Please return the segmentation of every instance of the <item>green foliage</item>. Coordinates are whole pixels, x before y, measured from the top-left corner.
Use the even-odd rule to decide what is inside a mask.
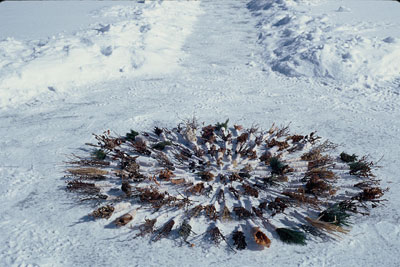
[[[272,174],[283,174],[284,170],[287,167],[276,157],[271,157],[270,160],[270,166],[272,169]]]
[[[229,120],[228,118],[224,123],[220,123],[218,122],[215,126],[215,130],[219,131],[220,130],[223,128],[227,129],[228,128],[228,124]]]
[[[162,151],[160,150],[164,150],[165,147],[168,146],[172,145],[172,142],[168,141],[164,141],[153,145],[152,148]]]
[[[139,135],[139,133],[131,129],[129,133],[126,134],[126,140],[130,141],[134,141],[135,139],[135,137]]]
[[[348,226],[351,224],[348,220],[350,216],[350,215],[346,213],[346,208],[342,205],[339,204],[341,203],[336,203],[331,207],[319,214],[319,219],[322,221],[331,223],[340,226]]]
[[[93,153],[93,157],[97,160],[103,160],[105,159],[107,154],[102,150],[100,149],[96,150]]]
[[[293,244],[306,245],[306,240],[305,242],[306,237],[305,233],[300,231],[287,228],[277,228],[276,231],[278,234],[281,240],[282,241],[286,243]]]
[[[341,160],[347,163],[355,162],[357,160],[358,156],[354,154],[352,155],[350,155],[344,152],[343,151],[340,155]]]
[[[371,171],[370,164],[364,161],[358,161],[349,164],[350,169],[350,173],[351,175],[355,175],[368,176],[368,175],[370,172]]]

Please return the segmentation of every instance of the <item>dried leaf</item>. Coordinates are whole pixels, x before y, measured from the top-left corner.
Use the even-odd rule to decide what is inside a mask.
[[[260,227],[254,227],[253,230],[253,235],[254,239],[257,244],[262,246],[265,247],[269,248],[271,243],[271,240],[258,228]]]

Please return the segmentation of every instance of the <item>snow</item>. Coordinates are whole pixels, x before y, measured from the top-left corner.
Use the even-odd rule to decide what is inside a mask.
[[[326,1],[256,0],[246,5],[245,1],[162,1],[140,3],[88,2],[74,7],[70,25],[42,24],[26,33],[31,18],[25,14],[33,7],[31,2],[6,2],[0,4],[0,25],[8,25],[9,29],[0,28],[0,171],[0,199],[2,206],[0,217],[0,266],[132,266],[210,266],[261,266],[272,263],[281,266],[375,266],[397,266],[400,243],[398,177],[400,135],[399,66],[400,20],[397,15],[400,7],[396,1]],[[383,166],[375,172],[383,180],[382,187],[390,187],[384,207],[371,210],[371,216],[357,217],[350,233],[338,241],[325,243],[309,241],[306,247],[288,246],[273,238],[270,248],[263,251],[246,250],[236,254],[204,242],[194,248],[178,247],[172,238],[149,244],[147,238],[133,240],[129,229],[106,228],[107,221],[86,221],[84,216],[93,210],[92,206],[79,203],[74,196],[64,191],[64,162],[71,153],[79,154],[85,142],[94,142],[91,133],[100,133],[108,128],[122,135],[131,129],[149,130],[154,126],[173,127],[182,120],[193,115],[210,124],[230,118],[230,122],[250,126],[255,122],[265,129],[275,122],[279,124],[291,123],[292,131],[306,134],[316,129],[321,136],[343,146],[338,149],[361,155],[369,154]],[[73,3],[44,1],[37,24]],[[13,18],[18,24],[8,23],[10,9],[15,11]],[[120,66],[126,66],[125,72],[119,72]],[[69,17],[64,14],[62,21],[68,21]]]
[[[86,29],[70,34],[61,34],[47,39],[22,41],[9,37],[0,42],[0,58],[2,71],[0,75],[0,92],[1,98],[0,107],[15,105],[28,101],[36,96],[49,90],[53,92],[58,91],[64,92],[72,86],[80,86],[107,80],[126,78],[142,74],[161,73],[167,73],[177,68],[177,63],[183,56],[180,50],[185,37],[190,31],[195,18],[196,10],[195,5],[191,5],[191,13],[188,9],[184,15],[175,7],[185,8],[188,4],[183,2],[176,4],[169,2],[161,4],[157,2],[135,3],[130,5],[106,7],[99,10],[92,11],[91,15],[97,18],[99,22]],[[116,18],[117,22],[105,24],[103,18]]]
[[[378,7],[374,1],[368,1],[360,4],[360,1],[346,1],[346,7],[341,5],[342,1],[321,1],[318,6],[308,5],[301,1],[266,1],[254,0],[248,5],[259,18],[258,27],[260,31],[258,42],[263,45],[265,62],[270,66],[272,71],[291,77],[303,77],[312,78],[324,82],[349,87],[385,87],[389,83],[399,83],[400,63],[395,59],[400,57],[400,45],[396,40],[399,35],[391,36],[382,35],[382,28],[388,34],[386,29],[392,28],[391,33],[395,33],[399,26],[398,19],[394,17],[395,12],[389,12]],[[392,2],[385,4],[385,8],[396,10],[398,3]],[[379,15],[370,14],[371,10],[375,11]],[[354,16],[354,12],[362,16]]]

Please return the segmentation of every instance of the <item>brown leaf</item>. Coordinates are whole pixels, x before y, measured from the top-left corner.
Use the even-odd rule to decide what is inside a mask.
[[[262,246],[265,247],[269,248],[271,243],[271,241],[258,227],[254,227],[253,230],[253,235],[254,239],[257,244]]]

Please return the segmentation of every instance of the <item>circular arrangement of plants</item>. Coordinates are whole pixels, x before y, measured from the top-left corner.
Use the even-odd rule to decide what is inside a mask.
[[[323,141],[315,132],[305,135],[290,134],[287,127],[277,127],[273,125],[269,130],[262,130],[256,126],[245,128],[240,125],[228,126],[229,120],[215,125],[201,125],[193,118],[172,129],[154,127],[152,132],[137,132],[132,130],[124,136],[112,136],[109,131],[95,137],[98,143],[88,144],[92,152],[84,157],[74,155],[67,169],[67,190],[77,192],[81,201],[93,201],[98,207],[88,215],[94,219],[104,219],[106,224],[131,228],[133,238],[148,236],[154,242],[167,237],[178,239],[183,244],[194,246],[201,242],[209,241],[219,245],[223,240],[231,250],[244,249],[250,244],[262,248],[270,246],[272,240],[279,240],[288,243],[305,245],[307,241],[325,241],[337,238],[349,231],[354,216],[369,215],[369,207],[377,207],[384,193],[372,171],[376,166],[365,157],[345,153],[335,154],[336,145],[327,140]]]

